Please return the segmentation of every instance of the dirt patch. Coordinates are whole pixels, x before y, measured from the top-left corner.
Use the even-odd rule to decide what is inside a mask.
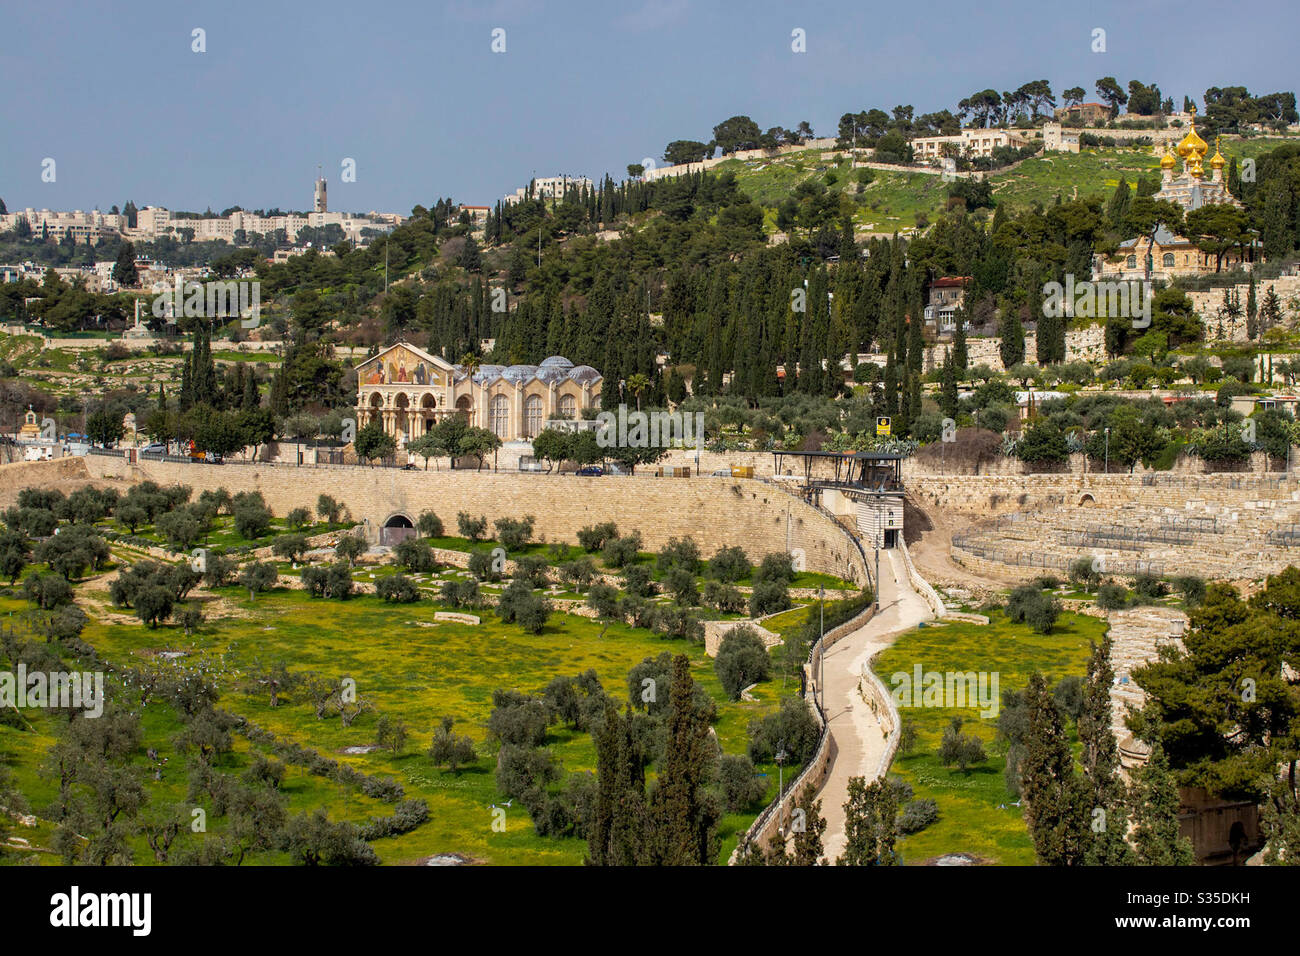
[[[416,861],[415,866],[461,866],[480,865],[484,862],[458,853],[442,853],[423,858]]]

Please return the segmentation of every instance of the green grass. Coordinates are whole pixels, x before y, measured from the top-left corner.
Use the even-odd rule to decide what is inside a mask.
[[[1003,778],[1006,744],[996,739],[996,718],[981,718],[978,708],[899,708],[904,721],[910,721],[918,731],[918,742],[909,755],[896,757],[890,772],[913,786],[915,798],[935,799],[939,808],[939,821],[918,833],[901,838],[897,847],[906,863],[915,863],[947,853],[963,852],[991,862],[1012,865],[1033,865],[1035,858],[1020,808],[1014,807]],[[1102,620],[1084,615],[1062,614],[1051,635],[1036,634],[1025,625],[1013,624],[998,610],[988,626],[956,623],[911,630],[876,658],[872,668],[890,690],[896,685],[889,678],[900,670],[910,675],[918,662],[925,671],[998,673],[1000,691],[1024,689],[1034,670],[1045,672],[1054,684],[1067,675],[1085,675],[1090,640],[1101,641],[1106,625]],[[966,773],[941,765],[936,754],[942,734],[954,715],[964,719],[963,732],[982,737],[989,760]]]
[[[626,696],[626,671],[645,657],[667,651],[691,656],[694,676],[718,703],[717,738],[727,753],[745,752],[748,721],[777,707],[781,691],[780,677],[754,687],[755,702],[728,702],[701,647],[634,628],[555,614],[541,635],[530,635],[484,611],[480,626],[433,622],[437,604],[386,605],[370,594],[344,602],[309,599],[302,591],[276,590],[249,601],[243,589],[231,587],[218,592],[230,616],[206,622],[190,640],[175,625],[150,629],[137,622],[92,621],[83,635],[109,662],[136,666],[158,649],[184,650],[186,666],[201,663],[216,674],[223,708],[368,773],[393,776],[406,787],[406,798],[424,797],[431,807],[431,820],[411,833],[372,844],[385,863],[411,862],[436,853],[456,852],[492,863],[578,864],[586,851],[582,840],[538,838],[527,814],[517,802],[507,811],[505,832],[493,832],[490,804],[501,802],[494,783],[494,747],[485,739],[493,689],[505,687],[538,693],[553,677],[593,669],[616,700]],[[281,659],[296,671],[315,670],[330,678],[353,677],[360,695],[377,707],[346,729],[337,717],[317,721],[311,705],[288,694],[276,709],[248,674]],[[392,810],[352,789],[296,770],[286,788],[293,813],[324,806],[333,818],[357,821]],[[52,741],[52,727],[46,725],[34,736],[0,728],[0,750],[17,753],[11,768],[34,807],[50,801],[51,785],[36,773],[42,754]],[[169,757],[175,780],[148,781],[151,806],[184,801],[183,758],[165,743],[180,725],[166,708],[146,708],[146,740]],[[435,726],[444,713],[457,719],[457,731],[473,737],[482,751],[476,765],[454,774],[437,768],[423,755]],[[595,769],[594,749],[589,735],[555,725],[546,743],[568,773]],[[379,713],[405,721],[411,740],[404,754],[339,755],[343,746],[372,744]],[[758,807],[724,818],[720,832],[723,861]],[[252,758],[255,748],[239,737],[235,753],[223,758],[223,772],[239,772]],[[776,792],[775,767],[759,767],[771,779],[769,798]],[[265,854],[252,862],[279,863],[276,854]],[[82,588],[102,598],[93,580]],[[136,856],[142,863],[153,859],[147,848]]]

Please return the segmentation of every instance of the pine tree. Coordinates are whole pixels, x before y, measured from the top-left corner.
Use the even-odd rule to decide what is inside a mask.
[[[1162,747],[1157,742],[1152,749],[1147,763],[1135,772],[1132,792],[1134,828],[1133,839],[1138,864],[1153,866],[1189,866],[1196,864],[1196,856],[1191,843],[1179,833],[1178,813],[1180,806],[1179,790]]]
[[[897,830],[897,798],[895,790],[881,777],[868,786],[863,777],[851,777],[848,784],[848,799],[844,805],[846,845],[836,864],[842,866],[864,866],[897,865],[899,861],[894,848]]]
[[[641,856],[645,824],[644,767],[634,732],[631,706],[621,717],[612,701],[607,698],[602,721],[593,732],[597,762],[597,791],[592,822],[588,838],[588,865],[625,866],[638,864]]]
[[[1028,711],[1028,726],[1025,738],[1025,754],[1021,764],[1021,791],[1025,806],[1024,814],[1039,864],[1053,866],[1082,865],[1088,838],[1088,815],[1083,787],[1075,773],[1073,760],[1059,712],[1046,679],[1040,672],[1030,678],[1025,694]]]

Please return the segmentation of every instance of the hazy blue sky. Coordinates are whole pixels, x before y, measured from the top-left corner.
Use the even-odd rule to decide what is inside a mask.
[[[800,3],[637,0],[621,3],[496,0],[444,3],[325,0],[309,3],[149,0],[119,3],[6,0],[0,19],[0,195],[10,208],[102,208],[132,200],[177,209],[308,208],[318,162],[329,181],[330,209],[405,211],[441,196],[488,205],[535,174],[625,175],[626,164],[654,157],[674,138],[710,140],[712,125],[736,113],[750,114],[763,128],[809,120],[819,135],[832,134],[843,112],[910,102],[918,113],[943,109],[980,88],[1011,89],[1030,79],[1047,78],[1056,92],[1109,75],[1155,83],[1178,103],[1210,86],[1247,85],[1254,93],[1297,89],[1294,46],[1300,19],[1293,1],[1265,0],[1244,5],[1165,0],[1060,4],[1039,2]],[[356,159],[357,182],[340,183],[340,162]],[[1090,51],[1095,26],[1107,30],[1107,53]],[[45,156],[57,161],[57,182],[40,181]],[[791,52],[791,30],[806,31],[807,53]],[[206,53],[190,51],[194,27],[206,30]],[[506,53],[491,52],[491,31],[506,30]]]

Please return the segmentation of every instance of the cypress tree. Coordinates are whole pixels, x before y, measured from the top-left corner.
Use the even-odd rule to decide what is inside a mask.
[[[848,799],[844,805],[846,845],[836,864],[842,866],[877,866],[898,865],[898,859],[895,851],[897,802],[896,793],[884,778],[879,778],[868,786],[862,777],[851,777],[848,784]]]
[[[950,350],[945,350],[945,354],[942,369],[941,387],[939,395],[939,405],[944,416],[955,419],[958,407],[958,386],[955,362]]]
[[[1152,748],[1147,764],[1135,771],[1132,791],[1134,828],[1133,839],[1138,864],[1153,866],[1190,866],[1196,863],[1195,853],[1191,843],[1180,835],[1177,816],[1180,805],[1178,787],[1170,770],[1168,760],[1160,744],[1156,743]]]
[[[1039,864],[1054,866],[1082,865],[1088,840],[1086,797],[1074,770],[1074,764],[1059,712],[1046,679],[1041,673],[1034,673],[1025,692],[1028,711],[1028,726],[1025,738],[1025,754],[1021,766],[1021,791],[1025,806],[1024,814]]]
[[[665,756],[648,807],[647,862],[657,865],[710,865],[716,862],[718,852],[717,823],[721,813],[717,800],[708,790],[713,754],[707,717],[694,702],[694,687],[689,660],[684,654],[674,657],[666,728]]]
[[[1025,357],[1025,335],[1023,326],[1018,315],[1013,307],[1008,307],[999,322],[998,332],[1000,337],[999,352],[1004,368],[1009,368],[1014,365],[1022,363]]]
[[[963,372],[969,368],[969,360],[966,327],[966,308],[964,304],[954,313],[955,324],[953,344],[953,359],[958,371]]]
[[[1119,774],[1118,750],[1111,726],[1110,690],[1115,677],[1110,662],[1111,640],[1107,635],[1101,645],[1092,644],[1086,679],[1083,688],[1083,703],[1077,726],[1082,748],[1083,776],[1090,802],[1090,838],[1084,855],[1087,865],[1123,866],[1133,864],[1133,853],[1127,842],[1126,786]]]

